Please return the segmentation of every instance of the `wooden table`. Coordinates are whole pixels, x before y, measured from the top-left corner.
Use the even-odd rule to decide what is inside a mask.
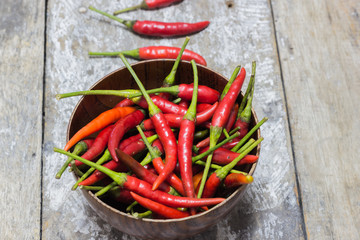
[[[269,121],[262,127],[263,143],[254,183],[248,188],[244,197],[230,215],[211,229],[190,239],[360,239],[360,187],[359,138],[360,114],[358,104],[360,100],[360,2],[353,0],[342,1],[330,0],[307,1],[225,0],[183,1],[174,6],[154,11],[135,11],[121,15],[127,19],[145,19],[171,21],[190,21],[210,20],[212,24],[205,30],[192,36],[187,48],[200,53],[206,58],[209,67],[229,77],[236,65],[241,64],[250,72],[251,61],[257,60],[257,74],[254,106],[259,118],[268,117]],[[0,7],[0,97],[0,150],[1,154],[0,181],[1,216],[0,233],[2,239],[135,239],[112,228],[95,214],[79,191],[70,191],[74,178],[66,172],[60,181],[53,178],[63,161],[63,157],[53,152],[53,147],[64,147],[67,122],[78,98],[72,98],[56,101],[54,94],[87,89],[98,79],[123,65],[119,58],[88,58],[88,51],[121,51],[149,45],[164,45],[181,46],[183,38],[162,39],[146,38],[133,34],[120,24],[88,10],[90,4],[109,12],[129,6],[141,1],[99,1],[17,1],[3,0]]]

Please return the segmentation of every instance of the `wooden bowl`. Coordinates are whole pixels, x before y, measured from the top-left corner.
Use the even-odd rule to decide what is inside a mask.
[[[229,194],[226,200],[205,212],[189,217],[176,220],[138,219],[108,204],[97,197],[90,191],[82,190],[83,194],[97,214],[105,221],[115,228],[130,235],[140,238],[149,239],[179,239],[189,237],[204,231],[224,218],[236,205],[246,189],[247,185],[243,185]],[[83,126],[102,112],[111,108],[119,102],[122,98],[111,96],[97,96],[93,95],[83,97],[78,103],[73,112],[70,119],[67,131],[67,141]],[[144,85],[146,89],[160,87],[164,78],[168,75],[174,63],[174,60],[150,60],[136,63],[131,65]],[[113,72],[104,77],[94,84],[90,89],[121,89],[138,88],[129,71],[124,67]],[[227,82],[226,78],[206,67],[198,65],[199,84],[206,85],[218,90],[221,93]],[[193,72],[191,64],[188,62],[182,61],[179,66],[176,77],[177,83],[193,83]],[[256,162],[242,170],[252,175],[256,167]],[[252,117],[250,129],[258,122],[255,112],[252,110]],[[259,155],[260,149],[260,144],[251,154]],[[260,129],[252,137],[256,140],[260,137]],[[240,103],[242,96],[240,96],[237,101]]]

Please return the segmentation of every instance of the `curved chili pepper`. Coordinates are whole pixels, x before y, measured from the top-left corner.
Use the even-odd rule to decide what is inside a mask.
[[[179,210],[165,206],[165,205],[159,203],[143,197],[135,193],[130,191],[131,196],[141,205],[146,208],[160,215],[165,218],[174,219],[182,218],[190,216],[188,212],[179,211]]]
[[[143,85],[130,65],[124,56],[121,54],[119,55],[123,62],[130,72],[137,84],[148,104],[149,115],[153,122],[155,129],[164,148],[165,152],[165,167],[163,171],[159,175],[153,185],[153,190],[156,190],[159,185],[165,180],[174,169],[176,165],[177,157],[177,144],[175,136],[168,124],[163,114],[160,109],[156,106],[150,97],[147,93]]]
[[[131,113],[135,111],[136,109],[132,107],[118,107],[106,111],[102,113],[73,135],[64,148],[65,151],[67,151],[80,140],[102,129],[110,124]]]
[[[98,155],[102,153],[106,147],[109,139],[110,134],[114,127],[114,125],[109,125],[109,126],[105,128],[99,133],[95,139],[93,145],[80,157],[87,159],[87,160],[91,160],[95,159]],[[75,160],[75,165],[78,166],[82,165],[84,163],[78,162],[80,161]]]
[[[134,104],[134,102],[130,99],[126,98],[124,99],[118,103],[115,107],[126,107],[133,106]]]
[[[172,37],[188,35],[198,32],[206,28],[210,23],[209,21],[205,21],[193,23],[177,22],[173,22],[169,23],[156,21],[145,21],[133,20],[135,21],[121,19],[110,14],[99,10],[94,8],[95,7],[90,6],[89,9],[108,17],[121,23],[125,25],[129,29],[138,34],[143,35],[155,37]]]
[[[123,187],[140,195],[144,197],[165,205],[171,207],[186,207],[184,208],[193,207],[210,206],[218,204],[224,201],[224,198],[201,198],[203,199],[183,197],[171,195],[162,191],[158,190],[152,190],[151,184],[137,178],[130,176],[125,173],[117,172],[111,170],[105,167],[92,162],[58,148],[54,148],[54,151],[74,158],[104,173],[116,182],[121,187]]]
[[[214,196],[218,187],[220,184],[225,178],[229,173],[231,169],[235,167],[238,162],[245,156],[253,150],[263,139],[262,137],[256,141],[248,148],[231,162],[228,164],[218,169],[212,174],[210,176],[206,182],[204,190],[202,195],[204,198],[208,198]]]
[[[119,161],[116,154],[115,149],[118,148],[120,142],[125,133],[129,130],[133,128],[141,122],[145,116],[143,110],[138,110],[121,119],[116,122],[112,131],[109,138],[108,144],[108,148],[110,152],[113,159],[117,162]]]
[[[231,188],[238,187],[241,185],[245,184],[249,184],[253,182],[253,177],[249,175],[245,175],[240,173],[229,173],[225,178],[223,182],[225,188]]]
[[[194,80],[193,97],[187,112],[184,116],[181,122],[180,127],[178,141],[178,158],[180,169],[180,173],[182,181],[184,185],[185,192],[187,197],[195,197],[195,192],[192,179],[193,175],[192,170],[192,150],[195,128],[196,113],[198,82],[198,75],[196,66],[195,61],[191,60],[194,76]]]
[[[138,9],[144,9],[149,10],[166,7],[171,5],[183,1],[181,0],[143,0],[141,3],[141,4],[133,6],[123,9],[119,10],[114,12],[113,15],[115,15],[126,12],[131,11]]]
[[[209,143],[210,148],[214,146],[217,142],[221,135],[223,129],[227,121],[231,111],[239,94],[240,94],[241,88],[245,78],[246,72],[244,68],[242,68],[239,74],[231,85],[228,91],[220,102],[218,107],[213,116],[210,129],[210,145]],[[207,158],[203,177],[199,188],[198,197],[201,197],[203,191],[210,166],[212,158],[212,153]]]
[[[225,165],[229,163],[239,156],[239,153],[235,152],[232,151],[222,147],[220,147],[213,152],[213,155],[212,162],[219,165]],[[258,160],[258,156],[254,155],[245,155],[237,164],[237,166],[249,163],[253,163],[257,161]],[[210,147],[206,147],[201,149],[200,148],[199,154],[200,154],[208,150],[209,148]]]
[[[233,108],[230,114],[227,122],[225,126],[224,125],[224,129],[229,132],[232,128],[236,120],[237,115],[239,106],[240,105],[236,104],[233,107]]]
[[[84,139],[76,144],[72,153],[78,155],[79,155],[82,153],[87,151],[92,145],[94,141],[94,139]],[[73,159],[69,157],[62,166],[55,176],[55,178],[60,179],[63,173],[69,165]]]
[[[197,114],[196,117],[196,124],[199,125],[204,123],[210,119],[215,111],[218,105],[217,101],[216,103],[206,110]],[[184,115],[170,114],[164,114],[165,117],[170,127],[174,127],[178,128]],[[151,120],[152,119],[145,119],[141,124],[141,128],[145,130],[150,130],[154,129],[154,126]]]

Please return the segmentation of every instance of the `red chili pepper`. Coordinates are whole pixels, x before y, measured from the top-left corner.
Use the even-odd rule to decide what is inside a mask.
[[[223,185],[224,183],[225,188],[231,188],[238,187],[241,185],[245,184],[249,184],[253,182],[253,177],[249,175],[245,175],[240,173],[229,173],[224,180]]]
[[[165,218],[171,219],[175,219],[182,218],[190,216],[188,212],[183,212],[173,208],[168,207],[164,205],[151,200],[143,197],[133,192],[130,192],[131,196],[141,205],[146,208],[160,215]]]
[[[129,98],[135,103],[144,108],[148,108],[146,102],[143,98],[140,98],[142,95],[141,91],[133,89],[126,89],[124,90],[93,90],[81,91],[59,94],[57,94],[55,98],[60,99],[74,96],[87,95],[109,95],[122,97]],[[153,94],[160,93],[169,93],[185,100],[191,101],[193,89],[193,84],[180,84],[175,86],[156,88],[146,91],[151,97],[157,106],[156,100],[159,99],[160,103],[158,104],[163,104],[161,100],[162,98]],[[218,101],[220,94],[218,91],[204,85],[198,85],[198,102],[212,104]],[[171,105],[177,105],[169,101]]]
[[[156,179],[158,176],[143,166],[133,158],[129,155],[123,152],[118,149],[116,149],[116,153],[119,160],[120,159],[129,169],[131,171],[139,178],[151,184],[153,184]],[[170,186],[164,182],[159,186],[159,190],[166,192],[170,192],[171,190]]]
[[[239,106],[238,104],[235,104],[230,114],[227,122],[224,128],[228,133],[231,130],[236,120],[237,115]]]
[[[176,175],[177,174],[172,173],[167,177],[166,181],[180,194],[180,195],[185,196],[185,192],[182,180]],[[165,166],[165,165],[162,160],[161,157],[157,157],[152,160],[153,165],[155,169],[158,173],[162,172]],[[160,141],[154,141],[153,145],[155,149],[156,148],[160,149],[159,145],[161,145]]]
[[[189,102],[187,100],[181,99],[181,101],[177,104],[180,106],[184,108],[188,108],[189,106]]]
[[[136,109],[132,107],[118,107],[106,111],[102,113],[85,126],[81,129],[73,136],[71,138],[68,142],[64,148],[65,151],[67,151],[80,140],[102,129],[110,124],[131,113],[135,111]]]
[[[103,152],[107,145],[109,138],[110,134],[114,127],[114,125],[109,125],[109,126],[105,128],[99,133],[95,139],[93,144],[81,157],[91,161],[101,154]],[[78,166],[83,165],[81,164],[84,164],[79,161],[75,160],[75,165]]]
[[[231,162],[228,164],[218,169],[212,174],[210,176],[206,182],[204,190],[202,195],[204,198],[208,198],[214,196],[218,187],[220,184],[225,178],[229,173],[231,169],[233,169],[240,160],[254,149],[263,139],[264,138],[259,138],[258,140],[254,142],[254,143]]]
[[[108,17],[121,23],[125,25],[129,29],[133,31],[138,34],[143,35],[157,37],[168,37],[183,36],[198,32],[204,29],[209,25],[210,21],[205,21],[193,23],[177,22],[173,22],[169,23],[156,21],[147,21],[133,20],[135,21],[121,19],[110,14],[99,10],[94,8],[95,7],[90,6],[89,9]]]
[[[181,0],[143,0],[141,3],[141,4],[133,6],[123,9],[119,10],[114,12],[113,15],[115,15],[126,12],[131,11],[138,9],[142,9],[151,10],[155,9],[160,8],[166,7],[171,5],[183,1]]]
[[[121,141],[118,148],[122,151],[124,150],[124,148],[128,146],[128,145],[141,139],[141,135],[139,134],[135,134],[137,135],[134,135],[128,138]],[[144,133],[146,137],[149,137],[155,134],[154,133],[153,131],[145,131]]]
[[[84,139],[76,144],[72,153],[77,155],[81,154],[91,147],[94,141],[94,139]],[[69,157],[65,162],[61,168],[57,173],[55,177],[55,178],[60,179],[63,173],[69,165],[73,160],[74,159]]]
[[[241,88],[245,78],[246,72],[244,68],[242,68],[239,74],[231,85],[228,91],[220,102],[218,107],[213,116],[210,129],[210,142],[209,146],[211,147],[215,146],[222,133],[222,130],[228,120],[228,118],[238,96],[241,90]],[[204,170],[204,174],[199,188],[198,197],[201,197],[203,191],[210,166],[212,158],[212,154],[207,156],[206,164]]]
[[[198,77],[197,68],[194,60],[191,61],[194,74],[194,82],[193,95],[192,100],[187,112],[184,116],[181,122],[180,127],[178,141],[178,159],[180,167],[180,172],[185,191],[187,197],[195,197],[195,192],[192,179],[193,175],[192,170],[192,149],[195,129],[196,113],[198,82]]]
[[[177,159],[177,144],[175,136],[168,124],[163,114],[159,108],[155,105],[150,97],[146,91],[143,85],[130,65],[124,56],[124,55],[120,54],[119,56],[132,75],[148,104],[148,108],[150,117],[155,127],[155,129],[164,148],[165,152],[165,167],[163,171],[159,175],[153,185],[153,190],[156,190],[161,183],[165,180],[174,169],[176,165]]]
[[[115,107],[126,107],[133,106],[134,104],[134,102],[130,99],[126,98],[124,99],[118,103]]]
[[[108,144],[108,148],[110,152],[113,159],[117,162],[119,161],[116,154],[115,150],[119,145],[122,138],[126,132],[133,128],[141,122],[145,116],[143,110],[138,110],[121,119],[116,122],[112,131],[109,138]]]
[[[109,176],[114,181],[121,187],[123,187],[140,195],[144,197],[165,205],[171,207],[176,207],[174,208],[183,207],[187,208],[189,207],[193,207],[210,206],[218,204],[224,201],[224,198],[201,198],[203,199],[174,196],[159,190],[152,190],[151,184],[137,178],[127,175],[126,173],[116,172],[95,163],[87,160],[58,148],[54,148],[54,151],[74,158],[86,164],[91,167],[93,167]]]
[[[252,101],[254,92],[255,68],[256,66],[254,61],[253,64],[253,70],[248,88],[249,89],[250,87],[250,90],[246,91],[250,93],[249,94],[245,108],[236,116],[238,116],[234,126],[236,127],[240,127],[240,138],[242,138],[247,134],[249,125],[251,120],[252,112],[251,113],[252,107]]]
[[[239,153],[231,151],[225,148],[221,147],[220,147],[213,152],[213,156],[212,161],[213,163],[221,165],[225,165],[229,163],[234,160],[234,159],[240,155]],[[237,164],[237,166],[249,163],[253,163],[257,161],[258,160],[258,156],[254,155],[245,155]],[[210,147],[206,147],[201,149],[200,148],[199,154],[200,154],[208,150],[209,148]]]
[[[216,103],[206,110],[197,114],[196,117],[196,124],[199,125],[204,123],[210,119],[215,111],[218,105],[217,101]],[[170,114],[164,114],[165,117],[170,127],[174,127],[178,128],[184,115]],[[145,119],[141,124],[142,129],[146,130],[150,130],[154,129],[154,126],[151,120],[152,119]]]

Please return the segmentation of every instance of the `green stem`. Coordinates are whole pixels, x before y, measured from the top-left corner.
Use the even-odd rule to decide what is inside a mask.
[[[119,55],[121,59],[133,77],[136,82],[146,101],[148,105],[148,108],[150,116],[153,116],[161,112],[159,108],[154,104],[149,95],[150,94],[147,94],[146,90],[142,83],[129,63],[122,53],[119,54]]]
[[[231,150],[232,151],[237,152],[242,145],[251,137],[253,133],[259,129],[262,124],[268,120],[268,119],[269,118],[265,117],[257,124],[242,138]]]
[[[136,97],[140,95],[138,90],[132,89],[128,89],[130,90],[91,90],[79,91],[67,93],[60,94],[56,94],[56,99],[59,100],[63,98],[71,97],[75,96],[90,95],[108,95],[117,96],[125,98],[131,98]]]
[[[100,171],[107,175],[115,181],[119,186],[123,186],[124,182],[126,182],[127,176],[127,174],[125,173],[118,173],[107,168],[103,166],[90,161],[78,156],[58,148],[54,147],[54,152],[57,152],[73,158],[91,167],[94,167],[95,169]]]
[[[222,93],[220,97],[220,100],[222,100],[230,88],[230,87],[234,81],[239,72],[241,68],[241,67],[239,64],[234,70],[232,75],[227,83],[224,88]]]
[[[248,98],[247,103],[243,111],[241,112],[240,116],[240,120],[243,122],[249,123],[251,121],[252,109],[252,103],[254,91],[255,85],[255,81],[253,81],[251,91]]]
[[[117,186],[117,183],[115,182],[113,182],[104,187],[102,189],[95,193],[95,196],[99,197],[100,196],[101,196],[113,188]]]
[[[245,93],[241,103],[239,107],[238,112],[237,119],[241,118],[240,117],[240,115],[244,108],[247,101],[248,95],[249,95],[255,80],[256,64],[256,63],[254,60],[252,63],[252,74],[251,74],[247,89]]]
[[[228,138],[215,145],[214,147],[208,147],[210,148],[206,151],[196,156],[192,157],[192,162],[194,163],[199,160],[200,160],[205,157],[212,153],[214,151],[222,146],[233,139],[239,136],[241,134],[238,132],[236,132]]]
[[[72,190],[76,190],[77,186],[78,188],[79,183],[86,179],[91,173],[95,171],[95,168],[92,167],[86,171],[77,181],[72,187]],[[106,149],[103,154],[97,161],[96,163],[100,165],[101,165],[106,162],[110,160],[111,159],[111,155],[108,149]]]
[[[186,37],[184,42],[176,59],[171,71],[170,72],[168,76],[164,79],[163,86],[171,86],[173,85],[175,81],[175,77],[178,67],[179,64],[183,53],[190,39],[189,37]]]
[[[193,70],[194,80],[193,91],[192,100],[188,109],[186,113],[183,118],[188,120],[191,121],[195,121],[196,117],[197,95],[198,97],[198,72],[196,64],[194,60],[191,60],[191,62]]]
[[[155,151],[153,147],[152,148],[151,144],[146,137],[143,131],[139,125],[136,126],[136,127],[141,136],[143,140],[143,141],[148,149],[148,150],[150,154],[153,159],[159,157],[159,156]]]
[[[259,139],[252,144],[237,157],[232,161],[226,165],[219,169],[215,171],[217,176],[222,180],[227,176],[231,169],[232,170],[240,160],[254,149],[263,139],[261,136]]]
[[[229,135],[231,135],[235,133],[236,131],[240,130],[240,127],[237,127],[235,128],[229,132]]]
[[[148,217],[152,215],[152,211],[148,210],[148,211],[142,213],[138,213],[136,212],[132,213],[132,217],[133,216],[137,218],[144,218]]]
[[[76,175],[80,177],[84,175],[85,174],[81,171],[80,170],[76,165],[75,162],[75,160],[72,160],[70,164],[70,171],[73,171]]]
[[[256,141],[252,138],[238,150],[237,153],[241,153],[246,149],[252,144]]]
[[[117,56],[121,53],[125,56],[130,57],[135,59],[140,60],[139,52],[139,48],[136,49],[135,49],[124,51],[106,52],[89,52],[89,56],[106,56],[119,57]]]
[[[209,171],[211,162],[212,161],[213,153],[210,153],[207,157],[206,163],[203,174],[200,184],[199,189],[197,196],[199,198],[201,198]],[[211,126],[210,129],[210,139],[209,148],[211,148],[215,146],[217,142],[221,135],[222,131],[222,127],[215,126]]]
[[[218,169],[222,168],[222,166],[215,164],[210,164],[210,167],[213,169]],[[245,172],[233,169],[229,172],[234,173],[240,173],[246,175],[248,174]],[[195,164],[203,166],[205,166],[206,163],[204,161],[200,161],[200,160],[195,163]]]
[[[131,31],[133,26],[136,21],[124,20],[115,16],[114,16],[110,14],[97,9],[92,6],[89,6],[89,9],[93,11],[108,17],[109,18],[119,22],[123,24],[128,28],[129,28]]]
[[[230,137],[229,134],[225,128],[223,129],[223,133],[227,139],[228,138]]]
[[[127,12],[135,10],[142,8],[147,7],[146,3],[143,1],[142,3],[134,6],[125,8],[120,10],[115,11],[113,14],[113,15],[117,15],[121,13]]]
[[[86,151],[87,149],[87,145],[84,141],[80,141],[80,142],[76,144],[72,153],[78,155]],[[68,167],[73,159],[74,158],[69,157],[62,166],[60,170],[57,173],[55,177],[56,179],[60,179],[63,173]]]
[[[126,209],[127,212],[131,212],[134,206],[136,206],[138,203],[139,202],[135,201],[129,205]]]

